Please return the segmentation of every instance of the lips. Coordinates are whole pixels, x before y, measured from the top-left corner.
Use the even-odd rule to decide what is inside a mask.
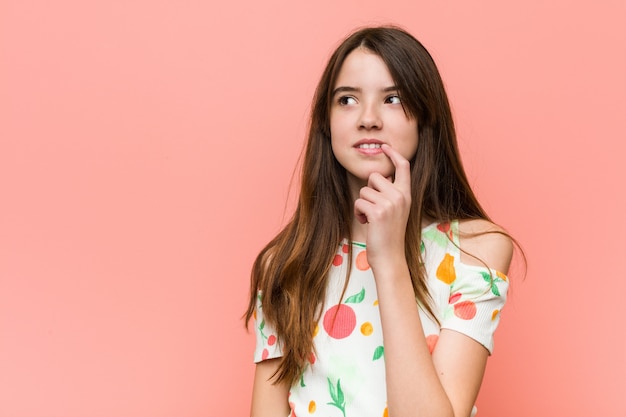
[[[358,141],[354,146],[358,151],[365,154],[372,155],[377,154],[382,152],[381,147],[384,142],[380,140],[376,139],[363,139]]]
[[[361,144],[357,147],[360,149],[380,149],[381,145],[382,144],[375,143],[372,143],[368,144]]]
[[[359,148],[375,148],[373,147],[379,148],[384,142],[380,140],[376,139],[362,139],[355,144],[354,147]]]

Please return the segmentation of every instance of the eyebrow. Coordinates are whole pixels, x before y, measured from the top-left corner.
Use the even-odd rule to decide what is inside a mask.
[[[332,93],[332,97],[333,97],[339,93],[346,92],[354,93],[355,92],[362,92],[362,89],[358,87],[344,86],[340,86],[336,88],[335,88]],[[392,86],[386,87],[381,90],[381,91],[386,93],[387,92],[397,91],[398,90],[397,86]]]

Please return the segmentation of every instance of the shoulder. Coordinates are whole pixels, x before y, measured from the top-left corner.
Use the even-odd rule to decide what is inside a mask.
[[[459,220],[459,245],[462,250],[461,257],[462,262],[469,265],[475,265],[484,266],[486,263],[488,267],[506,274],[510,264],[513,252],[513,244],[512,240],[506,231],[497,225],[486,220],[480,219]]]

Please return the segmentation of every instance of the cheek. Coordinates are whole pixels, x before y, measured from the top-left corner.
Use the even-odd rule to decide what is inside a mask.
[[[419,140],[417,131],[417,127],[414,123],[414,125],[407,128],[405,132],[402,150],[403,155],[407,160],[411,160],[415,156],[418,146],[418,142]]]
[[[406,155],[404,155],[407,160],[410,161],[415,157],[417,148],[415,147],[408,151]]]
[[[332,127],[331,126],[330,135],[331,133],[330,141],[331,151],[336,160],[337,158],[337,154],[340,149],[340,144],[337,139],[338,136],[337,131],[332,129]]]
[[[348,142],[349,142],[349,136],[350,136],[347,132],[346,126],[339,121],[335,121],[330,123],[330,130],[331,144],[334,151],[338,150]]]
[[[337,158],[337,147],[335,141],[334,142],[331,138],[331,150],[333,155],[336,160]]]
[[[331,138],[333,138],[339,135],[343,129],[342,130],[342,125],[341,120],[337,120],[336,118],[331,118],[329,128],[330,128]]]

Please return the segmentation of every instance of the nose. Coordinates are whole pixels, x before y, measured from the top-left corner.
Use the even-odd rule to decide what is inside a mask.
[[[376,105],[372,104],[368,104],[363,106],[359,119],[358,123],[360,128],[368,130],[374,129],[378,129],[382,128],[382,119],[379,110]]]

